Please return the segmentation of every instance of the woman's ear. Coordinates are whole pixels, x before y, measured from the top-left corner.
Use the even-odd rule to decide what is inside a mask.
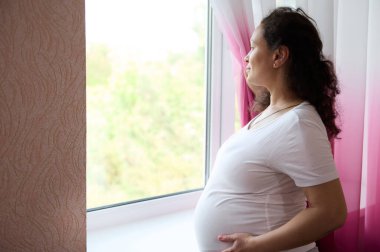
[[[289,57],[289,51],[288,47],[281,45],[283,46],[280,46],[276,49],[274,50],[273,57],[273,68],[278,68],[285,64]]]

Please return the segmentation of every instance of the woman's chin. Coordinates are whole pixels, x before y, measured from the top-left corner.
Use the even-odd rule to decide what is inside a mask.
[[[254,82],[247,80],[247,84],[250,89],[256,89],[254,90],[259,89],[262,87],[262,86]]]

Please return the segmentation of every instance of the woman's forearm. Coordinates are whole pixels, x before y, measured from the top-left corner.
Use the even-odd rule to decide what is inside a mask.
[[[272,231],[256,237],[253,239],[258,247],[263,248],[261,251],[279,251],[299,247],[320,239],[330,232],[344,224],[347,214],[347,209],[342,188],[339,179],[334,180],[318,185],[302,188],[309,203],[310,207],[303,210],[288,222],[282,226]]]
[[[308,244],[317,240],[323,237],[330,232],[344,224],[345,216],[345,212],[340,212],[336,210],[326,210],[312,207],[303,210],[287,223],[277,229],[256,237],[253,240],[260,251],[279,251],[294,248]]]

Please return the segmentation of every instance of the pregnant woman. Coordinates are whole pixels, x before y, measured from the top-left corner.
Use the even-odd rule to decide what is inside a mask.
[[[250,88],[263,87],[268,91],[269,106],[245,126],[228,139],[219,150],[211,176],[196,207],[195,216],[195,228],[199,249],[203,252],[257,252],[290,251],[295,252],[318,251],[315,241],[343,225],[346,217],[346,204],[333,158],[329,140],[337,137],[340,130],[335,123],[337,113],[334,107],[336,96],[339,92],[337,81],[332,62],[326,60],[322,53],[322,44],[317,30],[308,16],[300,9],[295,10],[283,7],[276,9],[264,18],[253,34],[251,40],[251,50],[244,59],[247,64],[245,77]]]

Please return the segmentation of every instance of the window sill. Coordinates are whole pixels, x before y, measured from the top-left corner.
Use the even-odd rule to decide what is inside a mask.
[[[137,252],[157,251],[176,252],[193,252],[198,251],[193,226],[193,209],[191,209],[169,214],[132,222],[122,225],[114,226],[87,232],[87,251],[92,252],[124,251]]]
[[[87,251],[92,252],[124,251],[137,252],[158,251],[175,252],[179,251],[184,252],[193,252],[198,251],[193,226],[193,213],[195,205],[199,198],[201,191],[192,192],[133,204],[90,212],[87,213]]]

